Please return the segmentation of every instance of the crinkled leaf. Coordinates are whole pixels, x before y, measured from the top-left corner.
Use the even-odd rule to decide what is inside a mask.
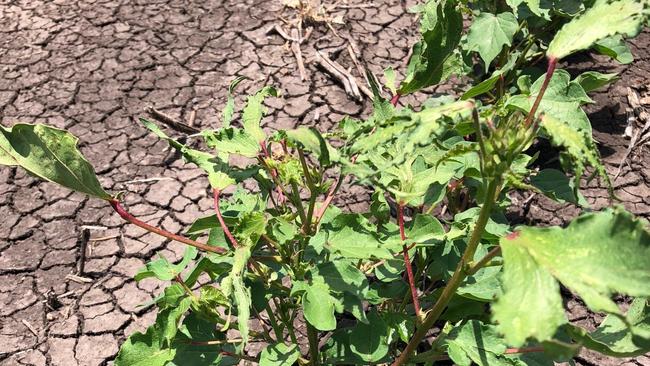
[[[541,125],[553,145],[564,148],[571,159],[573,163],[576,177],[575,186],[579,187],[579,180],[585,170],[586,166],[592,166],[600,176],[607,182],[608,186],[611,186],[607,173],[600,160],[598,151],[594,143],[590,132],[582,130],[578,130],[567,124],[563,123],[549,115],[543,116]]]
[[[519,346],[529,337],[534,337],[541,341],[549,339],[560,324],[565,321],[557,281],[579,295],[593,311],[604,312],[621,316],[621,311],[611,297],[615,293],[645,297],[650,296],[650,236],[644,224],[634,219],[632,215],[619,209],[581,215],[566,228],[552,227],[545,228],[523,227],[516,233],[500,241],[504,260],[504,294],[494,307],[494,313],[500,328],[512,345]]]
[[[486,71],[492,62],[499,54],[505,45],[510,46],[514,36],[518,29],[518,23],[514,14],[510,12],[506,12],[495,15],[487,12],[482,12],[479,16],[475,18],[470,27],[467,37],[467,46],[469,50],[477,51],[481,57],[485,64]]]
[[[593,47],[598,53],[609,56],[617,61],[622,64],[628,64],[633,62],[634,58],[627,44],[621,35],[615,35],[608,37],[604,38],[596,42]]]
[[[278,97],[278,91],[273,87],[267,85],[254,95],[248,97],[247,103],[242,112],[242,124],[246,133],[250,135],[258,144],[264,141],[266,137],[266,135],[259,125],[263,117],[266,113],[266,109],[263,105],[264,99],[268,96]]]
[[[172,348],[167,348],[163,347],[162,339],[160,335],[152,325],[147,330],[145,334],[138,332],[134,333],[124,342],[120,348],[119,354],[115,360],[115,366],[164,366],[175,357],[176,350]]]
[[[105,192],[98,180],[92,166],[77,149],[78,138],[66,131],[41,124],[17,124],[11,127],[0,126],[0,165],[18,165],[32,174],[42,179],[59,184],[67,188],[106,200],[111,199],[111,195]]]
[[[220,153],[240,155],[246,157],[253,158],[257,156],[261,149],[260,145],[251,134],[241,129],[229,128],[225,128],[218,130],[206,130],[202,132],[202,134],[208,146],[215,149]]]
[[[604,38],[617,34],[633,37],[640,33],[647,11],[645,1],[637,0],[621,0],[617,1],[597,0],[594,5],[578,17],[563,26],[550,43],[547,52],[547,56],[561,59],[575,52],[589,48],[596,42]]]
[[[148,263],[135,275],[134,280],[139,281],[145,278],[154,277],[165,282],[171,280],[181,273],[196,256],[198,254],[198,250],[194,247],[187,246],[183,258],[178,264],[172,264],[163,256],[161,254],[159,258]]]
[[[230,170],[226,163],[222,161],[217,157],[207,153],[192,149],[171,138],[164,133],[158,126],[144,118],[140,118],[140,122],[147,128],[160,138],[167,141],[170,145],[181,153],[186,161],[196,164],[200,168],[204,170],[208,175],[208,179],[212,187],[218,189],[222,190],[231,185],[236,184],[235,179],[229,176],[226,172]]]
[[[614,73],[608,74],[604,74],[594,71],[588,71],[583,73],[576,77],[575,81],[581,85],[585,92],[589,93],[613,82],[619,79],[618,74]]]
[[[243,348],[246,344],[248,340],[251,299],[250,291],[245,285],[243,279],[246,270],[246,266],[251,256],[251,248],[248,246],[241,246],[235,249],[233,265],[231,273],[221,281],[221,289],[224,295],[232,299],[237,309],[238,327],[241,336],[244,341],[241,346]]]
[[[276,344],[269,345],[261,352],[259,366],[293,366],[300,356],[300,350],[296,344],[293,344],[288,346],[283,343],[274,343]]]
[[[650,351],[650,306],[648,306],[646,298],[636,298],[631,304],[624,320],[619,317],[621,316],[608,315],[598,327],[596,330],[590,333],[583,329],[569,324],[569,333],[574,339],[582,344],[586,347],[597,351],[603,354],[616,357],[632,357],[644,354]]]
[[[509,344],[516,346],[522,346],[530,336],[540,341],[551,339],[559,326],[567,322],[562,305],[562,300],[559,293],[559,285],[548,270],[539,265],[534,259],[530,257],[524,248],[518,246],[505,244],[510,240],[503,239],[501,247],[504,260],[502,280],[504,293],[492,307],[494,318],[497,322],[499,331],[504,335]]]
[[[582,130],[591,133],[591,126],[586,113],[582,110],[581,105],[592,102],[585,92],[580,84],[575,80],[571,81],[569,73],[564,70],[556,70],[551,79],[537,111],[537,116],[542,114],[553,117],[561,121],[577,130]],[[543,75],[532,84],[529,95],[517,95],[513,96],[507,100],[507,105],[516,107],[527,113],[529,112],[542,86],[545,76]]]
[[[240,360],[237,358],[223,355],[221,351],[226,351],[232,353],[236,353],[234,348],[231,344],[217,345],[203,345],[193,344],[189,342],[203,342],[219,340],[224,342],[226,338],[225,333],[219,332],[213,323],[199,317],[195,313],[191,313],[185,317],[181,326],[175,342],[173,346],[176,348],[176,355],[172,361],[166,366],[231,366],[238,365]]]
[[[448,74],[445,70],[445,65],[450,66],[447,62],[449,58],[454,56],[454,50],[460,42],[462,27],[462,16],[455,1],[441,0],[429,0],[426,6],[422,8],[423,13],[421,22],[422,40],[414,44],[412,55],[409,61],[406,78],[402,82],[398,91],[402,96],[438,83],[443,80],[443,75]]]
[[[164,345],[170,346],[172,342],[175,338],[178,331],[178,326],[181,319],[190,308],[192,302],[192,298],[186,296],[181,298],[179,302],[173,306],[170,306],[160,310],[157,315],[155,326],[157,330],[160,334]]]
[[[233,94],[236,88],[243,80],[248,79],[244,76],[237,76],[231,83],[229,87],[227,97],[227,101],[225,106],[222,112],[222,127],[225,128],[229,127],[234,113],[235,107],[234,97]]]

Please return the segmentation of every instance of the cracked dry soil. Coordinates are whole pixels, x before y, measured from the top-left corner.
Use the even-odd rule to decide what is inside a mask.
[[[238,91],[237,101],[267,82],[282,88],[284,98],[267,101],[271,115],[264,120],[267,128],[288,128],[307,123],[327,131],[346,114],[361,116],[369,112],[369,102],[357,103],[348,98],[341,86],[308,61],[306,81],[300,81],[294,56],[279,35],[265,33],[281,17],[293,16],[277,1],[250,0],[244,1],[18,1],[0,0],[0,122],[6,126],[18,122],[40,122],[69,130],[80,138],[80,149],[94,165],[105,189],[127,191],[126,204],[135,216],[173,232],[180,232],[198,216],[212,210],[207,181],[198,170],[184,165],[166,146],[133,121],[149,104],[184,122],[196,110],[196,127],[215,127],[225,100],[227,84],[238,74],[251,78]],[[127,334],[143,329],[155,319],[154,308],[140,306],[161,290],[160,284],[149,279],[136,284],[131,276],[158,251],[174,261],[182,256],[183,244],[169,242],[135,227],[126,225],[106,204],[37,180],[16,169],[1,168],[0,177],[0,366],[29,365],[89,366],[110,364]],[[414,3],[384,0],[371,7],[342,10],[346,25],[336,27],[339,33],[355,40],[362,60],[378,75],[386,65],[402,69],[418,27],[406,9]],[[588,110],[609,172],[613,175],[628,143],[621,135],[625,125],[625,87],[648,84],[650,34],[646,32],[632,42],[636,63],[618,67],[601,58],[584,57],[571,65],[573,73],[586,68],[620,71],[623,79],[593,97],[599,103]],[[645,149],[636,151],[616,184],[616,192],[628,209],[644,217],[650,216],[648,189],[650,160]],[[521,220],[559,225],[576,215],[577,209],[540,199],[514,212]],[[345,42],[320,25],[302,47],[307,59],[314,48],[332,52],[333,58],[345,66],[353,66],[348,54],[340,51]],[[106,230],[92,230],[83,274],[88,283],[67,276],[77,273],[80,234],[82,225],[103,226]],[[586,365],[650,365],[650,357],[613,361],[584,352],[576,363]],[[368,193],[361,187],[347,187],[339,204],[353,211],[366,205]],[[568,304],[572,320],[593,328],[601,318],[585,311],[579,302],[571,299]],[[596,207],[607,204],[607,190],[592,181],[584,194]]]

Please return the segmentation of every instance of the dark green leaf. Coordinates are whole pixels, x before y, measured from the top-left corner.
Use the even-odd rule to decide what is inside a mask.
[[[388,338],[390,330],[382,318],[378,315],[376,311],[372,311],[368,313],[368,323],[366,324],[359,322],[351,331],[349,336],[350,342],[350,347],[351,351],[368,364],[377,362],[384,358],[388,352]]]
[[[531,177],[531,184],[539,189],[547,196],[561,203],[568,202],[576,204],[581,204],[575,193],[571,182],[565,174],[555,169],[545,169],[540,171],[537,175]],[[583,202],[584,198],[581,197]]]
[[[325,284],[321,282],[317,282],[307,286],[303,295],[302,298],[304,314],[306,320],[317,329],[324,331],[336,329],[336,319],[334,314],[336,305],[333,298],[329,295],[329,287]]]
[[[448,348],[448,353],[453,362],[460,366],[469,366],[475,363],[477,366],[512,366],[508,359],[502,356],[506,350],[505,342],[498,336],[496,331],[493,326],[483,324],[479,321],[475,320],[471,320],[453,329],[444,341]]]

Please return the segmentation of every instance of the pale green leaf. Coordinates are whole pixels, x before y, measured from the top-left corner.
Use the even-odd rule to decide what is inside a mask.
[[[101,186],[90,163],[84,158],[77,148],[78,139],[67,131],[40,124],[17,124],[12,127],[5,127],[0,125],[0,165],[18,165],[32,174],[42,179],[59,184],[67,188],[106,200],[111,199],[111,195],[105,192]]]
[[[242,124],[245,130],[258,144],[263,142],[266,138],[266,135],[260,126],[260,122],[266,113],[266,109],[263,105],[264,99],[268,96],[278,97],[278,91],[273,87],[267,85],[254,95],[248,97],[247,103],[242,112]]]
[[[648,306],[646,298],[636,298],[631,304],[624,320],[620,316],[608,315],[598,327],[596,330],[590,333],[583,329],[576,326],[570,325],[569,334],[577,341],[581,343],[586,347],[597,351],[603,354],[616,357],[632,357],[644,354],[650,351],[650,339],[647,338],[650,333],[650,306]]]
[[[585,170],[586,166],[592,166],[600,176],[607,182],[608,186],[611,186],[607,173],[600,159],[598,151],[589,132],[582,130],[578,130],[567,124],[563,123],[549,115],[543,116],[541,125],[553,145],[564,148],[574,164],[576,179],[574,184],[578,186],[580,178]]]
[[[581,105],[592,102],[580,84],[576,80],[571,81],[569,73],[564,70],[556,70],[551,79],[537,111],[536,116],[544,115],[551,116],[561,121],[577,130],[582,130],[591,133],[591,126],[586,113],[582,110]],[[529,95],[517,95],[510,97],[507,101],[507,105],[517,108],[527,113],[530,111],[538,95],[546,75],[543,75],[532,84]]]
[[[645,297],[650,296],[650,235],[643,224],[621,209],[584,214],[572,222],[567,228],[552,227],[544,228],[524,227],[514,234],[500,241],[504,260],[504,294],[494,307],[495,318],[500,324],[500,329],[514,346],[522,345],[527,337],[534,337],[541,341],[550,338],[564,319],[563,312],[556,279],[581,297],[591,310],[622,316],[620,309],[611,298],[614,293]]]
[[[204,130],[202,134],[208,146],[215,149],[220,153],[235,154],[251,158],[256,157],[260,151],[260,144],[256,141],[254,137],[245,131],[240,129],[230,128],[226,128],[218,130]]]
[[[581,85],[585,92],[589,93],[613,82],[619,79],[618,74],[614,73],[608,74],[604,74],[594,71],[588,71],[581,74],[575,78],[575,82],[579,83]]]
[[[269,345],[261,352],[259,366],[293,366],[300,356],[300,350],[296,344],[288,346],[283,343],[274,343],[276,344]]]
[[[625,41],[621,35],[615,35],[600,40],[595,43],[593,47],[598,53],[609,56],[617,61],[622,64],[628,64],[633,62],[634,58],[628,46]]]
[[[175,357],[176,350],[163,347],[161,337],[152,325],[147,330],[145,334],[138,332],[134,333],[124,342],[120,348],[119,354],[115,360],[115,366],[164,366]]]
[[[187,246],[183,258],[178,264],[171,264],[161,253],[158,259],[152,261],[146,264],[144,268],[140,269],[134,278],[137,281],[150,277],[155,277],[160,280],[165,281],[171,280],[181,273],[196,256],[198,254],[198,250],[194,247]]]
[[[384,78],[386,82],[385,84],[387,88],[391,91],[392,95],[395,95],[397,92],[396,80],[396,76],[395,72],[392,67],[388,67],[388,68],[384,70]]]
[[[604,38],[617,34],[633,37],[640,33],[647,11],[645,1],[637,0],[622,0],[616,1],[596,0],[595,4],[581,15],[565,25],[558,31],[548,47],[547,56],[561,59],[575,52],[589,48],[596,42]]]
[[[229,87],[227,97],[227,101],[225,106],[222,112],[222,128],[226,128],[229,127],[234,113],[235,107],[234,97],[233,94],[236,88],[243,80],[248,79],[244,76],[237,76],[231,83]]]
[[[335,149],[326,141],[318,130],[312,127],[300,127],[293,130],[287,130],[286,135],[289,141],[296,143],[307,151],[318,155],[321,166],[329,166],[331,161],[337,162],[340,158],[338,151]]]
[[[160,138],[168,142],[170,145],[181,153],[186,161],[193,163],[203,170],[208,174],[208,179],[212,187],[222,190],[231,185],[235,184],[235,180],[225,172],[231,169],[222,161],[217,157],[207,153],[192,149],[169,137],[156,125],[147,119],[140,118],[140,122],[147,128]]]
[[[504,293],[492,307],[492,311],[500,332],[504,334],[509,345],[520,346],[524,344],[528,338],[533,337],[540,341],[551,339],[559,326],[567,322],[562,305],[558,284],[549,271],[539,265],[534,259],[530,257],[525,249],[516,245],[511,245],[509,240],[502,240],[501,249],[504,260],[502,280]]]
[[[251,300],[250,290],[245,285],[243,279],[248,261],[251,256],[251,248],[248,246],[239,246],[235,250],[231,273],[221,281],[221,289],[224,295],[232,299],[237,309],[238,329],[243,340],[242,347],[244,347],[248,341]]]
[[[486,71],[492,62],[501,52],[505,45],[511,46],[513,38],[518,29],[518,23],[514,14],[510,12],[501,13],[497,15],[483,11],[473,22],[469,30],[467,37],[467,46],[469,50],[477,51],[481,57],[485,64]]]

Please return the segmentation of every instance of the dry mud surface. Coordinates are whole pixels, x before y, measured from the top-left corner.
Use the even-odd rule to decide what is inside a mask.
[[[269,82],[283,89],[283,98],[267,102],[272,115],[264,120],[267,128],[287,128],[307,123],[328,131],[344,114],[361,115],[369,111],[369,102],[354,103],[340,86],[312,63],[307,63],[307,81],[299,79],[295,58],[280,36],[266,32],[282,16],[289,19],[293,14],[282,9],[280,1],[19,1],[0,0],[0,120],[5,126],[18,122],[40,122],[68,129],[80,138],[81,150],[95,166],[105,189],[127,192],[126,205],[136,217],[178,233],[200,215],[212,211],[207,181],[198,170],[184,165],[169,149],[133,120],[142,115],[149,104],[183,121],[196,111],[196,127],[216,127],[229,83],[237,74],[251,78],[238,91],[241,96]],[[184,247],[125,224],[105,203],[41,182],[16,169],[2,168],[0,172],[0,365],[106,365],[114,358],[125,335],[143,329],[155,319],[152,307],[139,307],[161,289],[156,281],[133,282],[134,273],[158,251],[171,259],[178,259]],[[336,27],[341,35],[354,39],[364,62],[376,73],[386,66],[402,68],[416,30],[413,15],[405,11],[413,2],[375,1],[376,7],[344,9],[345,25]],[[573,73],[586,68],[622,72],[622,80],[593,97],[599,103],[588,110],[609,171],[612,176],[629,142],[620,136],[625,125],[626,86],[648,85],[650,34],[646,33],[632,43],[637,62],[621,67],[585,55],[570,66]],[[637,151],[614,186],[627,209],[647,218],[650,214],[649,182],[650,162],[646,149]],[[578,213],[575,208],[534,199],[512,213],[521,220],[560,225]],[[320,26],[302,47],[307,62],[315,48],[335,51],[346,42]],[[108,230],[92,230],[82,281],[68,278],[78,270],[80,228],[84,225],[104,226]],[[606,360],[585,352],[576,362],[586,365],[650,365],[648,356],[630,360]],[[368,197],[364,188],[347,188],[341,204],[352,210],[363,208]],[[572,319],[592,328],[598,320],[573,300],[568,303]],[[595,206],[607,205],[607,191],[594,181],[584,193]],[[346,52],[332,56],[347,67],[355,68]]]

